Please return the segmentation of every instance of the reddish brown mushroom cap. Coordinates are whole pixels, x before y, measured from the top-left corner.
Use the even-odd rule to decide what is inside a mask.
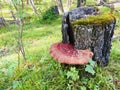
[[[70,44],[56,43],[52,45],[50,49],[50,53],[53,58],[59,62],[62,63],[75,65],[80,64],[80,65],[84,65],[88,63],[89,59],[93,57],[93,53],[89,50],[88,49],[84,50],[80,50],[74,49],[74,47]]]

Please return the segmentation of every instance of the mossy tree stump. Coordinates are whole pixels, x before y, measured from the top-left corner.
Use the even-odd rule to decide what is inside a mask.
[[[110,57],[111,41],[114,31],[114,27],[115,27],[116,20],[114,16],[110,14],[100,14],[97,8],[93,7],[79,7],[81,8],[77,8],[66,13],[64,13],[62,21],[62,42],[65,43],[69,43],[75,46],[73,47],[79,50],[80,49],[84,50],[85,49],[90,49],[94,54],[93,60],[97,61],[97,63],[103,66],[106,66],[108,63],[109,57]]]

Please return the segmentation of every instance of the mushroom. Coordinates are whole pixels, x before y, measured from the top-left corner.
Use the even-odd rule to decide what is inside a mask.
[[[75,65],[86,65],[93,56],[93,54],[89,49],[83,50],[78,50],[74,48],[74,46],[68,43],[63,43],[60,42],[53,44],[50,49],[50,53],[53,58],[57,61],[61,63]]]

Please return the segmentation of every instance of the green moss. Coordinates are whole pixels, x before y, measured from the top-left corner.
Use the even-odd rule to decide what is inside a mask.
[[[102,25],[111,23],[115,18],[114,15],[110,14],[103,14],[103,15],[89,16],[89,17],[85,19],[84,17],[84,19],[80,19],[72,22],[73,25],[94,25],[92,24],[97,25]]]

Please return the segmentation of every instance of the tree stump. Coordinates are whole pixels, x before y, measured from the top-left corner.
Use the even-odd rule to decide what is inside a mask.
[[[109,57],[110,57],[111,41],[114,31],[114,26],[115,28],[116,21],[115,17],[111,14],[101,14],[99,11],[96,7],[81,7],[74,9],[66,13],[64,13],[62,21],[62,42],[65,43],[69,43],[73,45],[74,47],[75,48],[79,50],[90,49],[94,54],[93,60],[97,61],[97,63],[103,66],[106,66],[108,63]]]

